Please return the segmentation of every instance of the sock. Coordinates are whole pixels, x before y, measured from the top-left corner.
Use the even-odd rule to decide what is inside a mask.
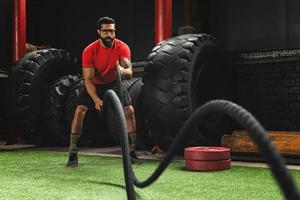
[[[128,134],[130,141],[130,152],[134,152],[136,148],[136,132],[132,132]]]
[[[75,153],[77,154],[78,152],[77,144],[80,137],[80,134],[75,134],[71,133],[70,136],[70,141],[69,152],[70,154]]]

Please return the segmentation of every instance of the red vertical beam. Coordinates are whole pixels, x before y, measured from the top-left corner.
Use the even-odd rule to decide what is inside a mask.
[[[155,0],[155,40],[156,44],[165,39],[168,38],[172,37],[172,0]]]
[[[13,0],[13,38],[12,45],[13,53],[12,51],[13,59],[13,63],[14,63],[22,57],[26,52],[26,0]]]
[[[184,19],[184,25],[186,26],[190,26],[192,23],[192,0],[185,0],[184,3],[184,14],[185,12],[184,16],[185,14]]]

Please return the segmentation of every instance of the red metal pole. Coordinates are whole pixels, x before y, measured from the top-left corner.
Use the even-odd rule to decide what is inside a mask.
[[[22,57],[26,52],[26,0],[13,0],[13,38],[12,45],[13,53],[12,51],[13,59],[13,63],[14,63]]]
[[[185,0],[184,3],[184,8],[185,12],[184,23],[185,26],[190,26],[192,23],[192,3],[191,1],[193,0]]]
[[[172,37],[172,0],[155,0],[155,40],[156,44],[165,39],[168,38]]]

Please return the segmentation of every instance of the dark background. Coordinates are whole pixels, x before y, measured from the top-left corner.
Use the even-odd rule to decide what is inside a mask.
[[[99,17],[104,16],[109,16],[114,18],[117,24],[117,37],[127,43],[132,49],[133,60],[140,60],[145,59],[147,51],[149,53],[154,44],[153,37],[153,31],[154,17],[153,19],[154,7],[152,1],[125,0],[119,1],[106,1],[92,0],[86,1],[56,0],[52,1],[40,0],[28,0],[28,37],[28,43],[48,45],[58,48],[62,48],[73,53],[80,59],[83,48],[98,38],[96,30],[97,28],[96,23]]]
[[[124,0],[101,1],[97,0],[80,1],[62,0],[27,0],[27,42],[36,45],[48,45],[55,48],[61,48],[71,52],[80,59],[82,50],[90,43],[98,38],[96,30],[97,28],[96,23],[99,17],[104,16],[109,16],[115,18],[117,25],[117,37],[125,42],[131,47],[133,59],[135,61],[145,60],[148,54],[154,46],[154,1]],[[12,64],[11,59],[12,10],[12,0],[0,0],[0,33],[1,37],[0,42],[0,67],[6,67]]]
[[[27,42],[38,45],[49,45],[56,48],[62,48],[71,52],[80,59],[83,48],[90,43],[97,39],[96,28],[96,22],[99,17],[104,16],[110,16],[115,18],[118,30],[117,37],[126,42],[131,47],[132,51],[133,61],[141,61],[146,59],[150,51],[154,46],[154,0],[116,0],[104,1],[94,0],[82,1],[60,0],[27,0]],[[249,1],[229,0],[220,1],[216,0],[192,0],[192,8],[191,12],[193,24],[199,32],[209,33],[217,37],[226,50],[235,51],[246,50],[251,51],[273,49],[298,48],[300,45],[300,14],[298,11],[300,8],[300,2],[296,0],[253,0]],[[1,37],[0,42],[0,67],[11,65],[11,40],[12,0],[0,0],[0,33]],[[173,0],[173,36],[177,35],[179,27],[184,25],[184,0]]]
[[[277,49],[296,48],[300,48],[300,15],[299,11],[300,7],[300,1],[294,0],[253,0],[249,1],[229,0],[220,1],[212,0],[209,5],[211,10],[209,16],[210,32],[218,38],[223,44],[226,49],[235,51],[246,50],[256,51],[257,50]]]

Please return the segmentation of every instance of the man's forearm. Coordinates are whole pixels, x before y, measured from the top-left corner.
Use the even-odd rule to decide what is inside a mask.
[[[120,61],[122,62],[120,63],[123,68],[124,68],[123,75],[124,77],[128,78],[132,78],[133,73],[131,61],[128,59],[124,59]]]
[[[88,93],[90,95],[94,102],[98,99],[99,99],[99,98],[96,92],[96,88],[94,84],[91,80],[84,80],[84,83]]]

